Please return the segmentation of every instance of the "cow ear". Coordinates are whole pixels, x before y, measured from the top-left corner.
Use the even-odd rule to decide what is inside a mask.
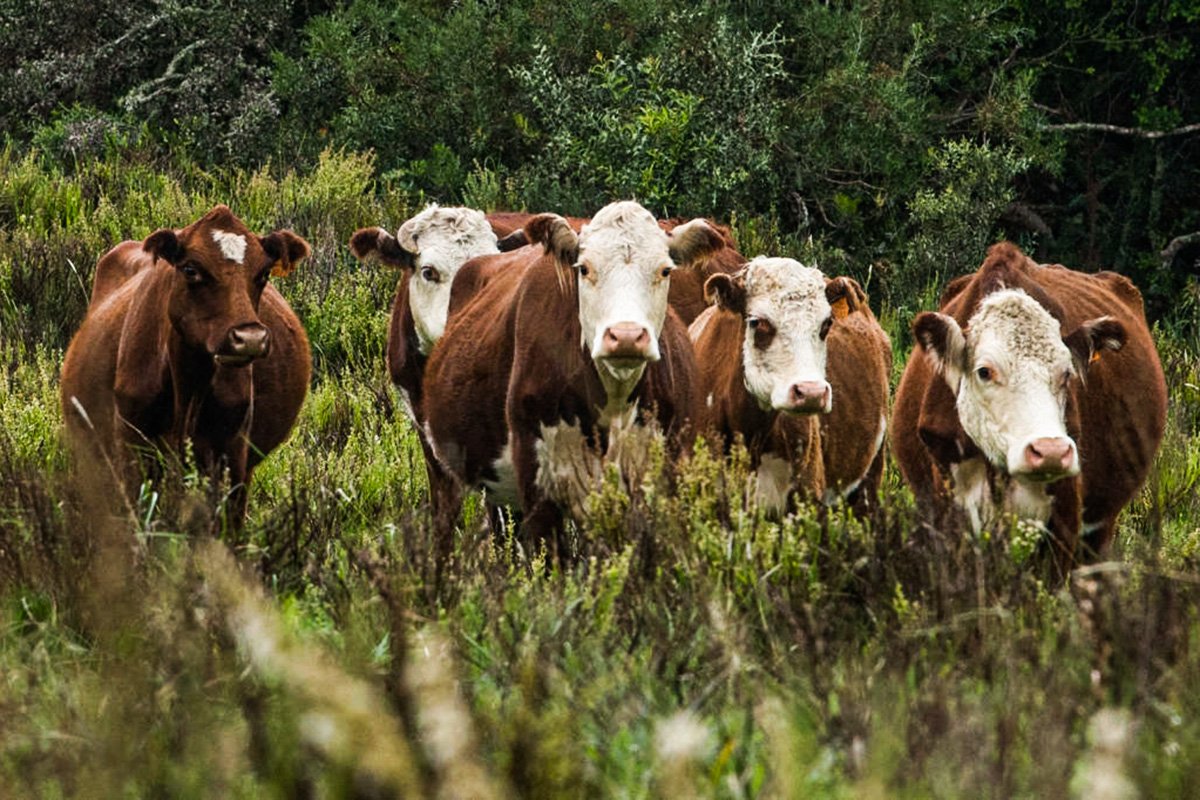
[[[542,244],[546,253],[553,255],[560,264],[567,266],[573,266],[578,258],[579,247],[577,234],[563,217],[552,213],[543,213],[535,216],[526,223],[524,230],[529,242]]]
[[[1087,320],[1064,338],[1064,342],[1070,351],[1080,375],[1086,375],[1087,367],[1094,361],[1099,359],[1103,350],[1120,351],[1125,343],[1127,334],[1124,326],[1120,321],[1108,316]]]
[[[402,269],[415,269],[416,255],[400,246],[399,241],[384,229],[377,227],[358,229],[352,236],[349,242],[349,247],[358,260],[366,261],[374,257],[385,265]]]
[[[704,285],[704,296],[707,303],[711,304],[715,302],[720,308],[744,315],[746,303],[745,270],[733,274],[721,273],[714,274],[707,279]]]
[[[953,318],[943,314],[925,311],[917,316],[912,327],[914,338],[920,343],[930,364],[943,375],[950,389],[956,394],[962,377],[966,368],[966,341],[961,328]]]
[[[311,251],[310,247],[306,240],[289,230],[277,230],[259,240],[264,251],[275,263],[270,273],[275,276],[285,276],[291,272],[298,262],[308,257]]]
[[[843,276],[827,280],[826,287],[826,297],[831,307],[834,319],[840,320],[866,306],[866,296],[860,285],[854,279]]]
[[[423,212],[422,213],[404,222],[397,231],[396,238],[403,249],[415,256],[419,255],[420,251],[418,242],[420,234],[425,230],[425,224],[430,215]],[[436,204],[431,204],[425,211],[437,210]]]
[[[502,253],[516,250],[529,244],[529,238],[524,229],[518,229],[498,240],[497,244],[498,248]]]
[[[151,255],[156,259],[160,258],[173,265],[179,264],[182,260],[186,251],[179,239],[176,231],[169,229],[158,229],[143,241],[143,250]]]
[[[695,219],[689,222],[674,228],[668,235],[668,250],[673,263],[680,266],[695,262],[724,247],[726,242],[719,232],[703,219]]]

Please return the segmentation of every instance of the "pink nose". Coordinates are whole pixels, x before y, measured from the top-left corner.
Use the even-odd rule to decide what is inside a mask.
[[[1026,471],[1044,474],[1052,474],[1066,472],[1072,468],[1075,456],[1075,448],[1070,439],[1061,437],[1035,439],[1026,446],[1024,453],[1024,466]]]
[[[804,381],[794,384],[790,387],[788,399],[789,403],[788,410],[794,413],[815,413],[827,411],[831,406],[831,387],[826,381]]]
[[[605,329],[602,341],[602,349],[601,356],[608,358],[648,358],[651,340],[649,332],[645,327],[632,323],[619,323]]]

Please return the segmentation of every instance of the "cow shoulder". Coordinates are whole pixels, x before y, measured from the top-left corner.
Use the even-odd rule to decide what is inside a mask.
[[[96,266],[91,296],[89,302],[89,308],[101,303],[133,276],[152,263],[151,258],[144,252],[140,241],[125,241],[113,247],[101,257]]]

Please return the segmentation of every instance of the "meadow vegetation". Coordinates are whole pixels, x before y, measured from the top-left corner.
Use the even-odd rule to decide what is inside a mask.
[[[1088,18],[1094,3],[712,4],[379,3],[226,3],[219,25],[180,4],[64,3],[23,40],[10,25],[42,4],[0,3],[0,116],[9,135],[0,153],[0,795],[23,797],[687,797],[1189,797],[1200,772],[1200,350],[1196,338],[1196,280],[1184,255],[1164,265],[1157,253],[1171,237],[1200,228],[1197,205],[1179,200],[1195,177],[1195,135],[1149,140],[1052,129],[1126,101],[1124,124],[1164,130],[1194,120],[1196,95],[1179,80],[1198,56],[1177,32],[1200,12],[1183,2]],[[395,227],[429,200],[589,214],[609,199],[635,195],[659,214],[707,214],[731,224],[743,252],[795,255],[862,281],[893,340],[897,377],[908,355],[911,315],[934,305],[942,279],[977,266],[986,244],[1007,233],[1042,257],[1081,267],[1117,266],[1145,290],[1171,392],[1167,435],[1146,487],[1126,512],[1110,559],[1050,584],[1037,567],[1036,533],[1017,527],[983,536],[925,525],[892,468],[870,517],[800,505],[782,521],[767,520],[750,502],[747,459],[702,442],[680,463],[655,450],[652,468],[632,496],[607,485],[572,535],[573,559],[554,564],[510,530],[493,537],[478,497],[464,508],[445,577],[438,583],[421,450],[386,376],[383,348],[395,272],[355,262],[344,243],[362,225]],[[313,345],[314,381],[294,434],[256,472],[244,531],[214,531],[222,497],[181,454],[163,456],[164,478],[128,500],[103,493],[71,463],[63,438],[57,379],[65,347],[85,312],[96,258],[115,242],[190,222],[223,201],[253,230],[293,227],[313,245],[313,257],[276,283],[302,319]],[[194,35],[195,47],[155,54],[163,31]]]

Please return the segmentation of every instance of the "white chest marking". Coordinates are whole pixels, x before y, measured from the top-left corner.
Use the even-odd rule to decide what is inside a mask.
[[[606,470],[616,468],[622,490],[639,485],[649,466],[653,450],[652,441],[658,434],[651,428],[633,423],[634,414],[627,414],[608,430],[608,447],[603,453],[590,445],[579,426],[562,422],[541,426],[541,436],[536,445],[538,468],[536,483],[542,493],[560,506],[574,519],[582,521],[588,518],[590,496],[601,488]]]
[[[792,467],[788,461],[772,453],[762,455],[756,474],[756,502],[770,513],[781,516],[787,509],[788,495],[792,485]]]
[[[1015,478],[1007,481],[1001,506],[997,507],[993,499],[992,485],[984,458],[973,458],[951,466],[951,472],[954,482],[954,500],[967,514],[973,531],[977,533],[998,520],[1002,514],[1012,514],[1019,519],[1043,524],[1049,521],[1054,499],[1047,493],[1045,484]]]
[[[240,264],[244,263],[244,259],[246,247],[246,241],[243,235],[217,229],[212,232],[212,238],[218,245],[226,258]]]

